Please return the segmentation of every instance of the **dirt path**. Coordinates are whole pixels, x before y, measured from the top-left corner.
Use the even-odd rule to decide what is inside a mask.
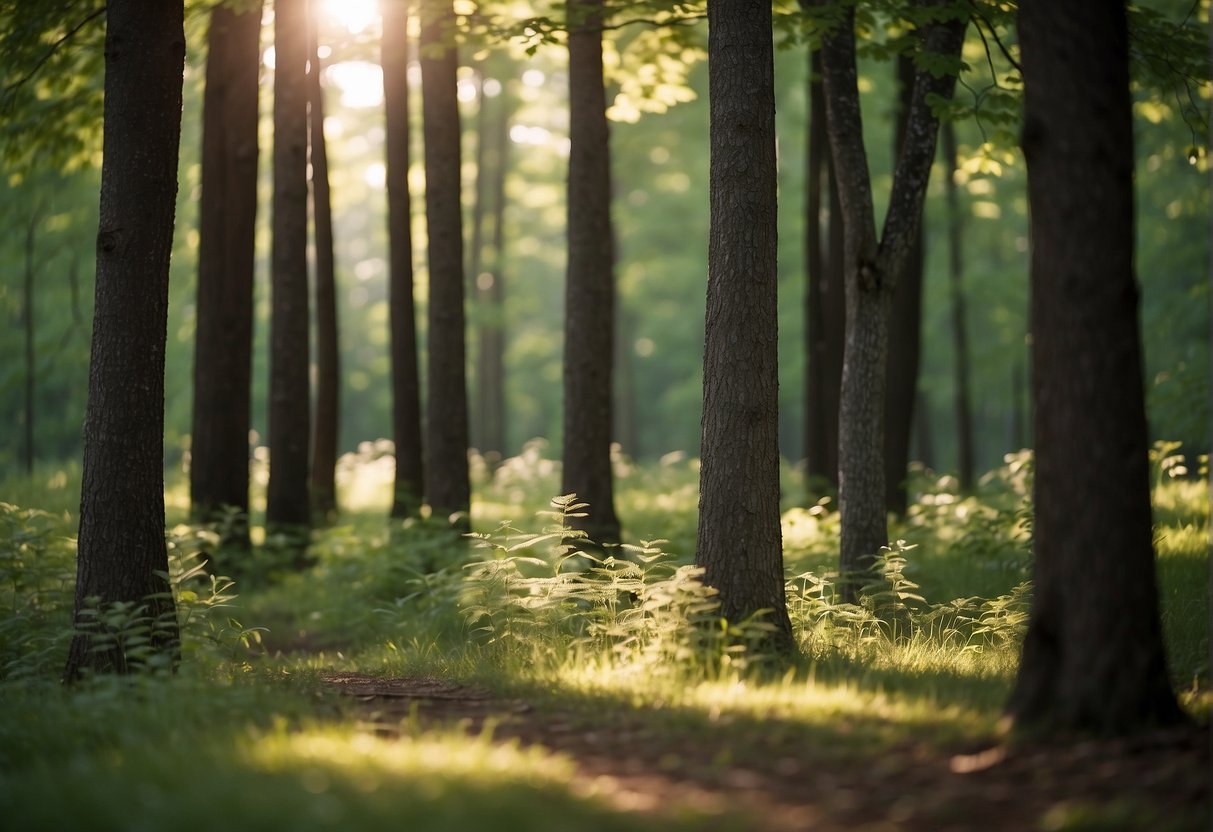
[[[752,752],[736,760],[726,738],[709,731],[659,731],[660,713],[637,711],[612,714],[608,728],[571,708],[495,698],[489,691],[430,677],[382,679],[358,673],[330,673],[321,678],[352,703],[371,729],[384,736],[398,736],[402,725],[414,717],[422,726],[459,725],[476,734],[491,720],[494,738],[541,746],[568,756],[576,763],[575,792],[605,799],[620,810],[660,816],[689,809],[716,819],[703,827],[767,832],[903,830],[907,832],[1020,832],[1056,829],[1110,829],[1188,832],[1210,831],[1210,737],[1208,729],[1149,734],[1129,740],[1091,741],[1069,746],[946,750],[924,742],[865,759],[847,755],[841,760],[827,748],[813,747],[778,730],[776,720],[749,739]]]

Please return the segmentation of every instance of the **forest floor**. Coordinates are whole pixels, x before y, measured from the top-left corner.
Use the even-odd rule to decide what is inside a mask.
[[[778,720],[750,723],[739,732],[674,728],[663,710],[610,703],[606,719],[601,704],[564,700],[539,692],[532,698],[506,698],[485,689],[432,677],[381,678],[359,673],[330,672],[320,678],[364,729],[388,738],[453,726],[500,741],[540,747],[569,758],[575,766],[574,792],[604,801],[614,809],[655,819],[696,817],[704,830],[871,832],[888,829],[915,832],[1109,829],[1162,831],[1210,830],[1210,733],[1208,727],[1143,734],[1130,740],[1091,740],[1068,744],[1022,743],[953,748],[927,739],[882,750],[877,758],[852,747],[812,743],[781,729]]]

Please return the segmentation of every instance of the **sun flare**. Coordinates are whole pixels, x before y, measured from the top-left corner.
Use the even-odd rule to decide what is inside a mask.
[[[344,27],[350,34],[360,34],[370,27],[380,16],[380,7],[379,0],[321,0],[320,5],[321,13],[328,18]]]

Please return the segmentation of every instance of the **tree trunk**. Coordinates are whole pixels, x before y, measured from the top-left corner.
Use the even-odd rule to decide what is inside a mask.
[[[575,493],[589,508],[575,522],[597,544],[618,542],[621,528],[615,511],[610,450],[612,435],[612,376],[614,329],[614,282],[609,141],[602,60],[603,0],[577,0],[569,6],[569,56],[570,150],[568,181],[568,260],[565,309],[563,457],[561,493]]]
[[[249,499],[249,437],[251,410],[254,272],[257,199],[258,138],[258,95],[260,63],[261,3],[239,14],[220,4],[211,13],[203,110],[197,304],[190,474],[191,514],[197,523],[217,520],[226,506],[240,513],[237,522],[223,525],[224,543],[247,547]]]
[[[424,475],[419,373],[414,296],[413,248],[411,234],[411,201],[408,179],[410,163],[409,92],[407,72],[409,48],[407,0],[394,0],[383,5],[382,63],[385,101],[385,161],[388,204],[390,330],[393,402],[393,430],[396,464],[391,517],[401,518],[416,514],[421,506],[424,490]]]
[[[823,39],[822,57],[828,126],[845,230],[846,336],[840,408],[839,501],[841,516],[840,593],[843,600],[854,600],[875,555],[888,543],[884,459],[884,415],[891,298],[918,231],[924,194],[935,149],[937,122],[927,101],[934,96],[951,97],[955,76],[917,72],[910,102],[906,133],[896,165],[888,211],[880,239],[876,234],[871,185],[864,145],[858,94],[853,7],[848,7],[840,24]],[[963,41],[964,21],[951,20],[930,25],[922,34],[926,51],[957,58]]]
[[[309,408],[309,328],[307,262],[307,137],[307,0],[277,0],[274,20],[276,61],[274,77],[274,120],[271,285],[272,289],[270,352],[269,429],[270,464],[266,513],[267,533],[282,532],[294,536],[310,525],[309,470],[310,419]]]
[[[793,641],[785,600],[780,520],[778,426],[777,177],[771,4],[756,0],[709,0],[710,190],[711,220],[709,243],[699,517],[696,564],[704,568],[705,581],[719,591],[722,615],[736,623],[764,609],[774,629],[771,639],[778,648],[791,649]]]
[[[1018,678],[1008,708],[1020,729],[1124,734],[1148,725],[1175,723],[1183,719],[1169,683],[1161,634],[1152,544],[1146,428],[1134,265],[1133,143],[1125,10],[1104,2],[1023,0],[1018,11],[1025,87],[1024,151],[1027,162],[1032,241],[1031,270],[1036,453],[1034,597]]]
[[[909,249],[895,281],[895,288],[891,294],[887,375],[887,394],[885,404],[885,501],[887,510],[900,516],[905,514],[907,503],[905,483],[910,453],[910,441],[916,405],[920,358],[924,255],[922,218],[911,238]],[[896,74],[899,87],[894,159],[898,156],[905,138],[915,74],[913,62],[908,55],[898,57]]]
[[[945,162],[945,188],[948,210],[948,263],[951,316],[952,342],[954,358],[954,382],[958,477],[962,490],[970,490],[974,481],[974,454],[970,386],[970,361],[967,330],[965,296],[963,286],[963,228],[964,216],[960,208],[956,183],[957,155],[954,126],[950,120],[941,124],[943,151]],[[1018,397],[1014,405],[1018,409]]]
[[[481,450],[490,469],[495,469],[503,457],[505,448],[504,359],[504,262],[505,183],[508,161],[509,106],[503,84],[496,120],[482,121],[482,139],[492,142],[486,157],[488,193],[485,198],[491,202],[491,266],[476,278],[478,303],[480,307],[479,346],[477,356],[478,400],[477,404],[481,434]]]
[[[107,11],[103,159],[92,353],[86,414],[75,598],[75,631],[63,676],[74,681],[87,672],[128,672],[140,666],[174,667],[179,655],[179,637],[174,600],[166,578],[168,567],[165,539],[163,466],[164,384],[169,267],[173,236],[185,45],[182,5],[155,0],[110,0]],[[143,623],[138,634],[150,638],[144,649],[124,643],[124,635],[95,614],[119,602],[133,605],[127,624]]]
[[[814,51],[810,57],[809,120],[806,148],[806,324],[806,414],[805,427],[806,473],[811,491],[836,489],[838,478],[838,413],[845,311],[842,286],[842,219],[838,204],[837,184],[832,173],[822,84],[820,51]],[[822,196],[828,199],[824,225]]]
[[[313,507],[320,517],[332,517],[337,511],[335,475],[339,429],[339,400],[340,378],[337,307],[331,203],[324,124],[324,98],[315,22],[309,26],[311,69],[309,73],[310,147],[315,255],[315,283],[317,378],[311,469],[311,493]]]
[[[25,406],[24,419],[25,423],[24,462],[25,471],[29,475],[33,474],[36,454],[35,439],[36,350],[35,346],[36,322],[34,307],[36,232],[40,217],[40,210],[36,209],[26,225],[23,301],[23,311],[25,359]]]
[[[425,467],[427,498],[435,518],[448,519],[457,530],[469,529],[470,488],[467,457],[468,443],[468,421],[465,359],[464,275],[462,230],[460,128],[456,81],[457,53],[453,7],[448,0],[428,0],[421,5],[421,59],[429,273],[427,441]]]

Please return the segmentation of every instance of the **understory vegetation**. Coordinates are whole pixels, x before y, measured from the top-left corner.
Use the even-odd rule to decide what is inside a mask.
[[[573,495],[556,496],[560,471],[536,443],[492,473],[477,459],[472,536],[456,540],[436,517],[387,523],[392,471],[388,447],[368,444],[340,466],[344,522],[314,533],[305,568],[260,536],[254,553],[217,550],[218,531],[184,524],[184,483],[173,483],[168,495],[170,565],[182,635],[182,660],[176,674],[152,663],[143,675],[91,679],[70,689],[58,683],[71,634],[77,471],[55,471],[5,483],[0,515],[0,805],[13,829],[57,828],[313,829],[389,823],[414,829],[646,829],[646,818],[618,814],[593,795],[571,794],[572,766],[566,757],[521,744],[493,742],[491,723],[471,734],[457,726],[423,729],[415,715],[398,721],[393,740],[323,681],[326,672],[442,677],[582,715],[585,725],[604,732],[632,719],[670,747],[710,726],[728,740],[727,766],[770,753],[756,720],[794,745],[827,746],[833,758],[867,758],[911,741],[955,748],[993,742],[1014,674],[1031,595],[1031,456],[1012,454],[970,494],[961,494],[953,478],[918,469],[911,483],[914,501],[856,605],[837,600],[838,516],[829,497],[806,508],[799,471],[785,470],[783,526],[787,597],[801,655],[790,657],[766,653],[764,620],[722,621],[693,561],[698,462],[673,455],[650,467],[616,459],[619,508],[629,542],[609,549],[590,545],[568,526],[581,505]],[[1205,460],[1186,460],[1174,445],[1158,444],[1153,452],[1155,521],[1162,612],[1173,682],[1186,707],[1202,721],[1209,705],[1208,484]],[[138,607],[115,605],[95,611],[132,660],[141,659],[154,626]],[[662,820],[662,827],[697,828],[695,816]]]

